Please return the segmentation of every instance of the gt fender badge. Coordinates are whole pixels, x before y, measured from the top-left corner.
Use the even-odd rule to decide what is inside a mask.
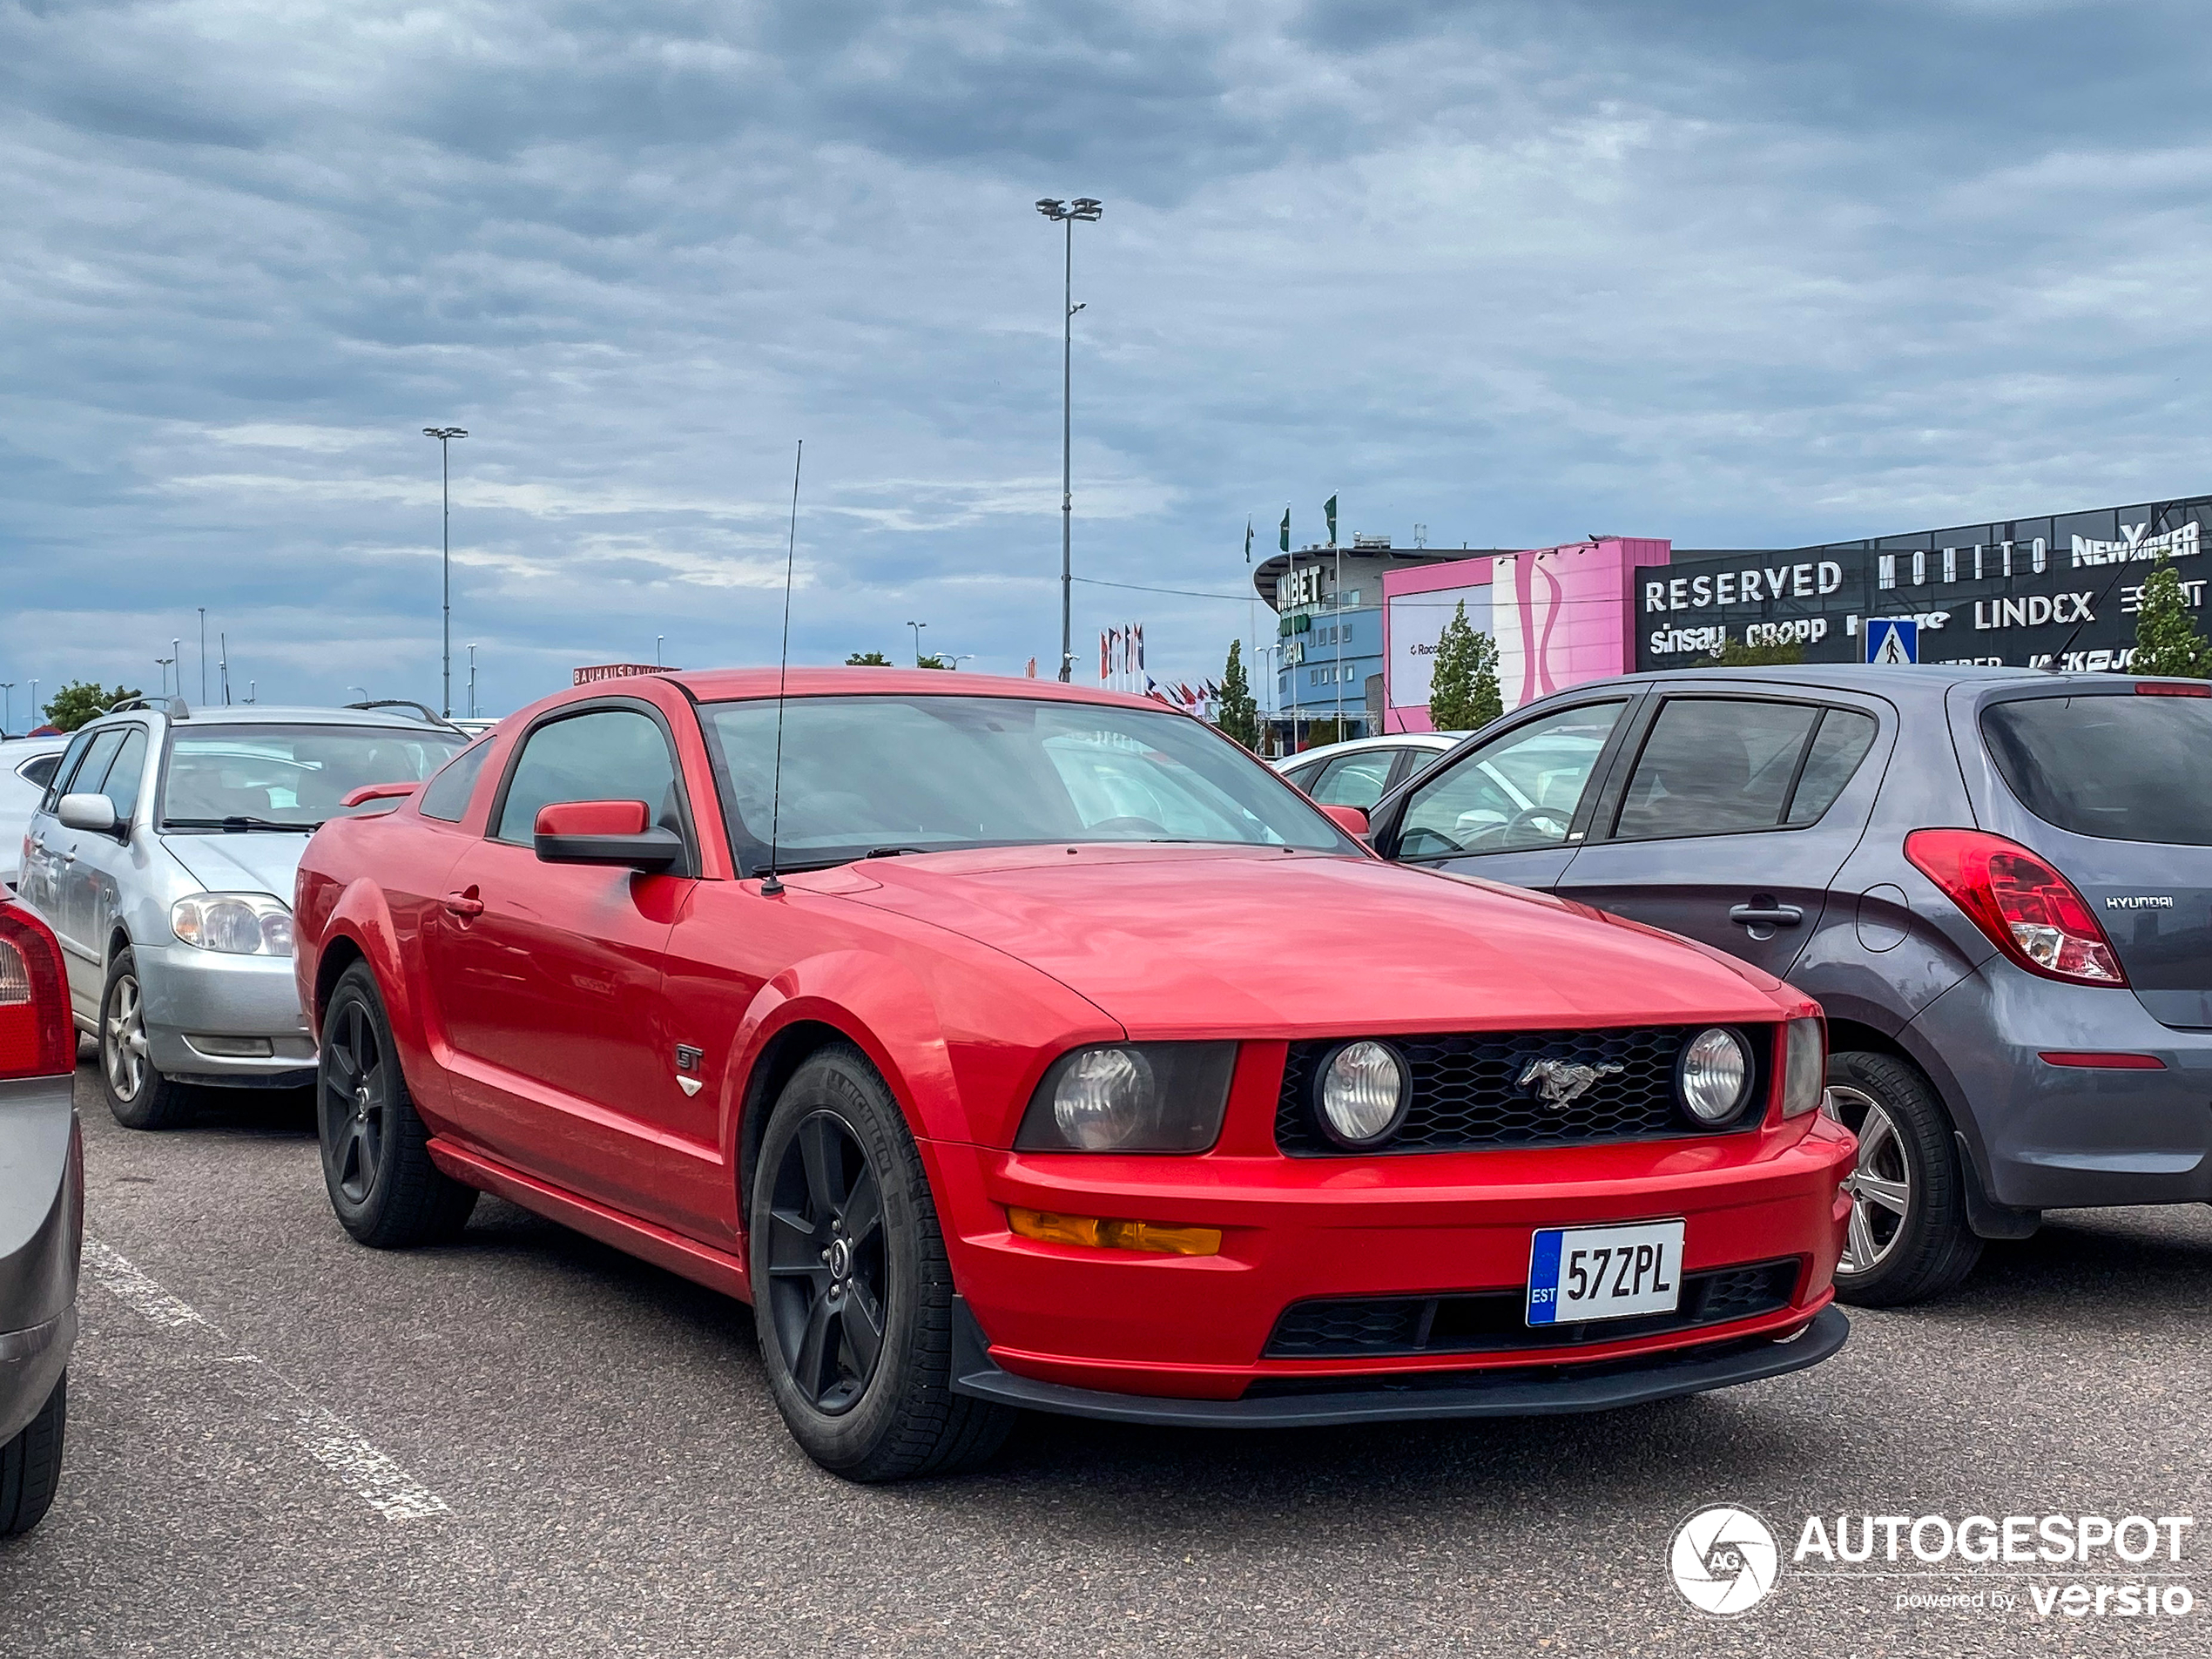
[[[696,1075],[703,1069],[704,1050],[694,1045],[678,1043],[675,1049],[675,1059],[678,1073],[677,1082],[687,1096],[696,1096],[705,1085],[703,1078]]]

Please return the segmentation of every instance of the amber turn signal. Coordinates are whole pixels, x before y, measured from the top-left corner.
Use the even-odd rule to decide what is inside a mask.
[[[1044,1242],[1093,1247],[1200,1256],[1218,1254],[1223,1236],[1218,1229],[1139,1221],[1065,1216],[1010,1206],[1008,1211],[1011,1230],[1019,1236]]]

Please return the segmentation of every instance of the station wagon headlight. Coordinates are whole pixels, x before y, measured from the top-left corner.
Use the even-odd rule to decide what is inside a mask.
[[[1015,1143],[1017,1150],[1140,1152],[1197,1152],[1209,1148],[1218,1136],[1238,1045],[1232,1042],[1165,1042],[1101,1045],[1073,1050],[1049,1067],[1029,1103]]]
[[[1737,1115],[1750,1091],[1754,1071],[1749,1049],[1740,1034],[1725,1028],[1710,1028],[1698,1033],[1683,1049],[1677,1068],[1678,1093],[1687,1111],[1701,1125],[1719,1125]]]
[[[293,954],[293,921],[288,907],[270,894],[240,893],[194,894],[174,903],[172,908],[172,929],[178,940],[194,948],[227,954],[255,954],[287,958]]]
[[[1403,1119],[1407,1104],[1406,1069],[1398,1055],[1387,1045],[1369,1039],[1345,1044],[1335,1051],[1322,1070],[1318,1096],[1321,1118],[1325,1130],[1343,1146],[1354,1149],[1377,1146],[1395,1132]]]

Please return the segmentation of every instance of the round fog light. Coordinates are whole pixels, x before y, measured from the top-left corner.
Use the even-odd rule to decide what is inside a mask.
[[[1376,1145],[1398,1130],[1406,1106],[1406,1070],[1401,1059],[1386,1044],[1360,1040],[1337,1049],[1324,1069],[1319,1094],[1323,1127],[1342,1145],[1357,1148]]]
[[[1683,1049],[1678,1068],[1678,1084],[1683,1104],[1695,1120],[1706,1125],[1717,1125],[1734,1116],[1744,1103],[1753,1078],[1750,1055],[1742,1037],[1728,1028],[1712,1028],[1700,1032]]]

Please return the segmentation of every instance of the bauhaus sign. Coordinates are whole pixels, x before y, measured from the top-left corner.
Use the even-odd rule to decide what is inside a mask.
[[[1679,556],[1667,567],[1640,571],[1635,599],[1637,667],[1646,670],[1695,666],[1732,640],[1755,644],[1796,644],[1808,662],[1865,661],[1868,618],[1906,618],[1915,622],[1920,662],[2124,670],[2131,658],[2141,583],[2158,556],[2173,561],[2192,607],[2204,604],[2202,528],[2212,522],[2212,497],[2191,498],[1778,551]]]

